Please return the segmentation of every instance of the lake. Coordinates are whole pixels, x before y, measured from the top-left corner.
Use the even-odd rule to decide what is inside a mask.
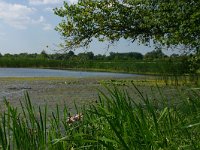
[[[0,68],[0,77],[73,77],[77,78],[90,77],[130,77],[139,76],[135,74],[117,73],[99,72],[79,71],[65,70],[45,69],[39,69],[21,68]]]

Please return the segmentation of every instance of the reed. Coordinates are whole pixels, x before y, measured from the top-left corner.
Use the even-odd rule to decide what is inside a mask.
[[[58,60],[47,58],[38,58],[10,57],[3,57],[1,58],[0,59],[0,67],[4,67],[25,68],[52,68],[63,69],[94,70],[104,71],[119,72],[135,73],[142,74],[154,74],[181,75],[189,72],[189,69],[187,65],[183,63],[179,60],[176,60],[172,61],[163,59],[153,60],[120,60],[116,61],[112,60],[83,60],[79,59],[75,60],[62,60],[58,59]]]
[[[106,95],[105,92],[99,91],[99,100],[95,103],[77,110],[77,114],[84,113],[81,117],[75,121],[69,122],[69,113],[66,107],[61,111],[58,105],[56,107],[56,111],[50,114],[47,106],[42,109],[40,107],[36,108],[32,105],[28,93],[25,93],[25,98],[24,102],[21,102],[21,108],[16,108],[10,105],[6,99],[5,102],[6,110],[0,114],[0,149],[6,150],[11,149],[84,149],[139,149],[200,149],[200,144],[199,140],[200,136],[200,93],[199,88],[187,89],[188,90],[177,89],[177,95],[176,99],[179,99],[178,103],[172,96],[169,100],[168,95],[165,95],[159,87],[157,91],[161,95],[159,99],[150,95],[143,94],[135,85],[136,93],[140,97],[139,101],[130,97],[126,90],[123,90],[118,87],[108,85]]]

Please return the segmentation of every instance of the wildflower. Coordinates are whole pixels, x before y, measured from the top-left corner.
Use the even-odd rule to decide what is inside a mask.
[[[79,113],[73,116],[69,115],[68,120],[67,118],[67,123],[70,124],[74,123],[74,122],[82,120],[83,116],[82,113]]]

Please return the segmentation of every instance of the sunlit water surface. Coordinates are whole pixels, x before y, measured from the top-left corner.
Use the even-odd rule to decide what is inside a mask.
[[[64,70],[45,69],[39,69],[21,68],[0,68],[0,77],[73,77],[77,78],[90,77],[130,77],[139,76],[135,74],[133,74],[117,73],[99,72],[80,71]]]

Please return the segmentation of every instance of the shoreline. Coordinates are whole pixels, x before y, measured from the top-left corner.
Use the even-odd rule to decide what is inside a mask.
[[[22,69],[43,69],[58,70],[74,71],[91,72],[98,72],[102,73],[100,72],[107,73],[105,72],[110,73],[115,73],[128,74],[143,75],[159,75],[158,73],[146,72],[147,73],[133,72],[129,72],[117,70],[108,69],[104,69],[88,68],[64,68],[48,67],[0,67],[1,68],[7,68]]]

